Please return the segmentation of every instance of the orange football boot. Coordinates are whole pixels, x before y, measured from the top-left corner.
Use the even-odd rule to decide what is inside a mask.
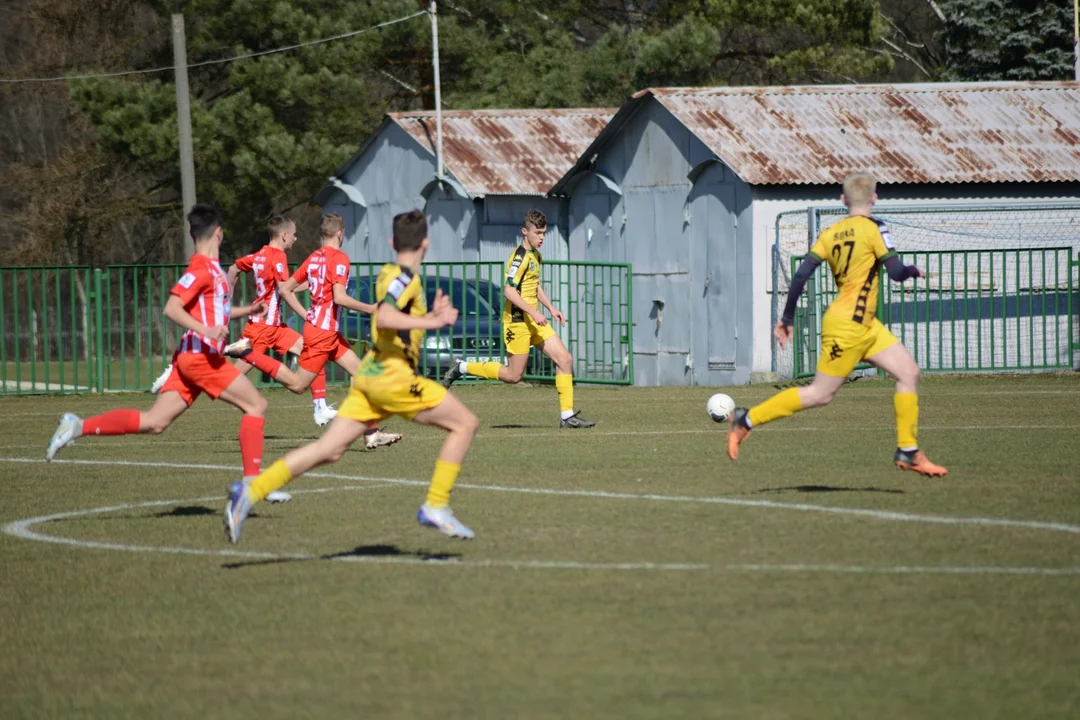
[[[733,461],[737,460],[739,452],[739,444],[748,437],[752,430],[746,424],[746,419],[749,411],[745,408],[738,407],[733,410],[729,423],[729,428],[727,434],[727,449],[729,458]]]
[[[948,472],[946,468],[933,463],[928,458],[922,451],[917,449],[910,452],[906,452],[898,449],[894,457],[894,463],[898,469],[914,471],[922,475],[930,477],[941,477],[947,475]]]

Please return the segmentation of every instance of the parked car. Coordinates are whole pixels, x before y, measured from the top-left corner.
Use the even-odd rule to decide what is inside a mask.
[[[501,337],[501,303],[492,305],[491,299],[502,298],[501,287],[485,280],[454,278],[426,275],[423,280],[428,308],[433,305],[437,289],[441,289],[460,312],[455,324],[437,331],[427,331],[422,354],[420,372],[435,379],[441,376],[456,357],[470,362],[504,361],[504,349]],[[345,311],[341,320],[342,331],[346,337],[357,346],[357,351],[366,350],[371,338],[371,324],[369,315]],[[372,302],[375,277],[363,276],[350,278],[346,286],[349,295],[364,302]]]

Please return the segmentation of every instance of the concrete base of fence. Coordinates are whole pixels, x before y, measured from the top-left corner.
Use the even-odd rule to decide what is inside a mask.
[[[750,384],[772,384],[784,381],[779,373],[773,372],[751,372],[749,380]]]

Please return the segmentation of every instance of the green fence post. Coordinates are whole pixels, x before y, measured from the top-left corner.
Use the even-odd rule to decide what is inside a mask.
[[[90,301],[93,303],[95,328],[94,332],[95,354],[94,380],[97,392],[101,394],[104,390],[104,360],[103,325],[102,278],[103,274],[100,269],[94,269],[93,288]]]

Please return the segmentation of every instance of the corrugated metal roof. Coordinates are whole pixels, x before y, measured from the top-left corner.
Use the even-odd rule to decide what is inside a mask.
[[[852,170],[871,170],[884,183],[1080,181],[1080,82],[1034,82],[1030,83],[976,83],[737,88],[659,88],[640,91],[634,98],[652,95],[714,151],[740,178],[751,184],[837,183]]]
[[[508,194],[545,195],[574,164],[615,113],[615,108],[581,109],[443,111],[442,118],[444,165],[472,195]],[[426,112],[390,113],[390,118],[428,150],[435,154],[436,126],[434,113]]]

